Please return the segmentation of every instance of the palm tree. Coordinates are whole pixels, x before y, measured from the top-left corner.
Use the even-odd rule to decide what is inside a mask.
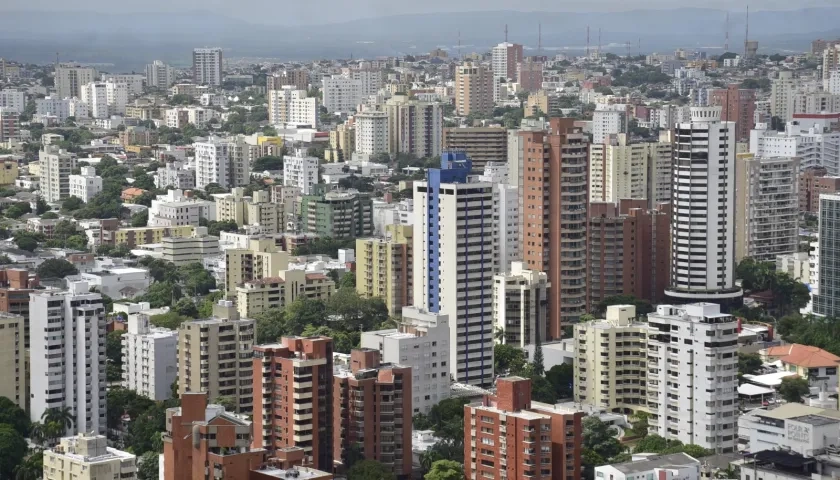
[[[43,442],[46,438],[45,433],[45,425],[40,422],[32,422],[30,428],[30,438],[33,443],[39,444]]]
[[[47,424],[54,422],[65,427],[65,429],[69,429],[73,427],[74,423],[74,417],[70,407],[63,407],[59,408],[52,408],[45,410],[41,417],[42,421]]]
[[[37,451],[31,455],[15,468],[15,480],[37,480],[43,478],[43,455],[41,451]]]

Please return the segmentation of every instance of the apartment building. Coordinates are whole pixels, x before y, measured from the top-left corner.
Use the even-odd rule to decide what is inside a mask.
[[[338,434],[334,429],[334,418],[346,415],[338,412],[335,400],[333,372],[333,341],[327,337],[284,337],[276,344],[254,346],[253,358],[254,400],[256,407],[253,414],[254,430],[253,448],[276,452],[291,447],[302,448],[304,453],[303,465],[333,472],[334,459],[341,458],[341,452],[334,458],[334,442]]]
[[[81,167],[80,175],[69,175],[69,195],[80,199],[86,203],[102,191],[102,178],[96,175],[96,171],[94,167],[87,166]]]
[[[209,220],[217,218],[215,202],[194,197],[186,197],[182,190],[168,190],[167,195],[160,195],[152,201],[149,210],[148,227],[165,227],[188,226],[198,227],[202,218]]]
[[[28,322],[23,316],[9,313],[1,312],[0,317],[0,361],[0,397],[6,397],[25,411],[29,408],[29,396],[28,351],[26,347]]]
[[[369,194],[352,191],[334,191],[321,195],[311,195],[303,196],[301,202],[301,216],[304,232],[317,234],[321,236],[335,238],[367,237],[373,233],[372,201]]]
[[[165,237],[190,237],[195,235],[196,227],[190,226],[180,226],[176,227],[133,227],[117,228],[116,230],[102,229],[100,236],[101,242],[113,245],[119,245],[124,244],[131,248],[137,245],[161,243]]]
[[[123,362],[122,387],[136,392],[141,395],[156,401],[162,401],[171,398],[171,388],[178,376],[178,332],[173,330],[151,326],[148,314],[129,315],[127,333],[121,336]]]
[[[293,86],[283,86],[278,89],[272,89],[268,91],[268,108],[269,122],[273,124],[307,125],[315,129],[318,125],[319,113],[319,103],[317,98],[308,96],[307,90],[303,89],[297,89]]]
[[[743,259],[749,257],[759,261],[773,261],[777,256],[796,252],[798,248],[799,224],[799,197],[798,186],[799,158],[771,158],[757,157],[753,154],[745,153],[736,155],[735,179],[736,185],[735,214],[735,261],[739,262]]]
[[[88,105],[77,98],[66,98],[54,96],[48,96],[42,99],[36,99],[36,114],[42,116],[54,116],[57,122],[64,122],[68,117],[83,118],[89,117]]]
[[[157,172],[153,174],[156,188],[172,188],[182,190],[195,189],[196,175],[195,169],[185,168],[186,164],[182,161],[165,162],[164,166],[158,168]]]
[[[250,181],[250,161],[247,144],[242,139],[223,139],[212,136],[205,141],[194,144],[196,169],[196,188],[203,189],[209,184],[214,183],[226,189],[247,185]]]
[[[243,187],[236,187],[228,194],[221,194],[215,195],[216,204],[215,208],[217,221],[234,221],[239,227],[256,226],[265,234],[282,233],[285,229],[284,221],[286,210],[285,203],[272,202],[269,191],[254,191],[251,196],[245,196]]]
[[[232,295],[237,286],[247,281],[278,276],[279,272],[288,270],[289,258],[289,253],[278,249],[273,238],[250,238],[246,248],[234,248],[225,250],[226,264],[226,286],[228,295]]]
[[[40,175],[41,179],[41,190],[44,197],[45,201],[52,203],[59,202],[70,195],[69,177],[76,166],[76,155],[68,152],[55,145],[45,145],[39,153],[39,162],[41,169]]]
[[[194,235],[186,237],[163,237],[161,244],[162,259],[172,263],[177,266],[188,265],[192,263],[200,263],[205,259],[215,257],[220,254],[219,243],[219,238],[207,234],[206,227],[196,227]]]
[[[18,316],[22,316],[24,320],[23,327],[23,345],[26,350],[30,348],[30,294],[39,283],[37,275],[22,268],[7,268],[4,270],[0,270],[0,311]]]
[[[482,170],[489,162],[503,164],[507,162],[508,139],[507,132],[504,128],[494,127],[469,127],[467,128],[443,128],[442,147],[443,151],[465,152],[472,162],[474,170]]]
[[[242,317],[253,317],[270,309],[283,309],[299,298],[305,297],[314,300],[326,301],[336,291],[335,281],[320,273],[307,273],[303,270],[281,270],[274,276],[248,280],[235,287],[238,311]]]
[[[330,148],[325,154],[326,161],[337,162],[342,162],[349,161],[355,149],[355,126],[346,123],[337,126],[335,129],[330,131]]]
[[[30,330],[44,334],[32,335],[30,341],[30,372],[40,372],[30,376],[30,420],[39,421],[46,410],[53,408],[69,408],[75,422],[65,433],[85,432],[106,433],[106,403],[105,308],[100,293],[89,293],[89,283],[82,281],[68,283],[68,290],[46,290],[30,293]]]
[[[350,112],[355,111],[358,106],[362,101],[364,97],[362,81],[342,76],[333,76],[322,78],[323,86],[322,91],[324,107],[330,112]]]
[[[502,377],[497,380],[497,391],[495,395],[486,395],[479,401],[464,406],[464,471],[466,478],[479,478],[496,479],[537,477],[555,480],[573,480],[582,478],[581,451],[582,413],[556,406],[531,401],[531,380],[519,377]]]
[[[784,132],[778,132],[769,129],[767,125],[760,126],[751,132],[749,151],[759,157],[800,157],[800,169],[804,170],[809,167],[825,167],[828,176],[840,176],[840,132],[824,132],[820,125],[804,129],[793,122],[789,122]]]
[[[840,283],[838,277],[840,270],[840,258],[833,246],[834,240],[840,232],[840,195],[834,194],[824,194],[819,197],[819,209],[818,213],[819,223],[816,256],[814,268],[812,268],[811,277],[813,283],[818,283],[818,293],[813,296],[813,310],[816,314],[830,316],[840,314]]]
[[[750,132],[754,127],[756,92],[751,89],[744,89],[740,88],[740,84],[732,84],[723,89],[714,89],[709,92],[709,101],[708,106],[713,107],[721,107],[721,122],[735,122],[735,130],[736,140],[741,141],[745,141],[750,138]]]
[[[822,190],[817,190],[816,185],[818,180],[823,178],[827,175],[827,171],[824,167],[816,166],[801,168],[798,177],[799,207],[800,213],[814,213],[818,212],[819,206],[819,196]],[[822,187],[830,190],[823,193],[835,193],[840,186],[840,178],[834,177],[839,179],[835,186],[834,181],[826,185]]]
[[[455,94],[456,114],[461,116],[489,114],[493,112],[495,97],[495,83],[494,71],[481,64],[467,62],[456,67],[455,80]]]
[[[389,121],[388,112],[370,111],[361,113],[354,115],[355,133],[355,153],[360,155],[373,156],[380,154],[386,154],[390,152],[389,141]]]
[[[428,169],[426,182],[413,182],[415,211],[429,213],[419,216],[415,227],[413,241],[414,306],[455,319],[450,331],[450,370],[456,381],[483,386],[489,386],[493,380],[493,319],[492,294],[493,276],[498,260],[495,255],[495,239],[487,233],[494,229],[493,215],[495,210],[493,187],[490,183],[469,183],[467,178],[472,168],[470,161],[463,153],[444,152],[441,156],[441,169]]]
[[[518,81],[517,72],[517,67],[524,60],[523,45],[505,42],[497,45],[491,49],[492,65],[492,69],[494,77],[503,79],[505,82],[510,81]]]
[[[414,155],[418,158],[437,157],[441,152],[443,117],[441,104],[434,102],[423,102],[412,100],[406,95],[400,94],[394,96],[385,103],[384,108],[388,116],[389,153],[406,153]]]
[[[495,274],[493,280],[493,308],[494,330],[502,335],[500,342],[522,348],[542,342],[548,335],[548,291],[550,287],[546,272],[527,270],[521,262],[513,262],[509,273]]]
[[[686,480],[701,480],[701,462],[683,452],[665,455],[656,455],[646,454],[638,456],[634,455],[631,461],[618,464],[603,465],[595,467],[596,478],[609,478],[615,480],[631,480],[635,478],[668,478]]]
[[[432,407],[450,396],[450,367],[448,363],[449,353],[450,323],[447,316],[428,312],[416,307],[405,307],[402,311],[402,319],[397,328],[362,333],[360,346],[364,349],[378,350],[382,363],[403,365],[411,368],[413,377],[411,389],[413,414],[420,413],[428,414]]]
[[[63,480],[67,479],[88,480],[103,480],[124,479],[133,480],[137,478],[136,456],[127,452],[108,447],[108,440],[105,436],[83,432],[76,436],[61,438],[60,443],[54,447],[43,451],[43,480]]]
[[[20,140],[20,118],[19,113],[7,110],[5,107],[0,107],[0,142],[6,142],[12,140]]]
[[[273,74],[266,77],[266,86],[268,91],[281,89],[285,86],[291,86],[298,90],[307,90],[309,86],[309,75],[307,71],[302,69],[287,69]]]
[[[613,105],[599,104],[593,114],[592,126],[593,140],[592,144],[602,144],[608,141],[609,136],[627,132],[627,113],[626,108],[622,105]]]
[[[4,109],[9,112],[19,113],[17,114],[23,113],[26,106],[26,93],[22,90],[11,88],[7,88],[0,90],[0,108]]]
[[[360,295],[368,298],[377,297],[384,301],[391,316],[398,316],[404,307],[413,305],[413,225],[386,225],[386,238],[365,238],[356,240],[356,290]]]
[[[526,92],[536,92],[542,90],[543,78],[543,63],[532,58],[527,58],[517,64],[517,73],[516,77],[521,89]],[[547,109],[542,111],[547,114],[551,111]]]
[[[76,97],[81,97],[82,93],[82,87],[87,84],[94,82],[97,76],[97,71],[92,67],[84,67],[72,64],[61,64],[56,66],[55,71],[55,80],[56,98],[61,99]]]
[[[109,109],[107,98],[106,86],[104,82],[92,82],[82,86],[80,98],[82,102],[87,104],[90,117],[96,119],[105,119],[110,118]]]
[[[193,81],[198,85],[221,86],[223,79],[223,57],[221,48],[197,48],[193,50],[192,62],[193,68]]]
[[[589,154],[589,201],[617,202],[623,199],[646,199],[650,197],[653,181],[648,176],[653,170],[650,163],[662,163],[671,156],[670,145],[661,143],[641,143],[631,144],[629,137],[625,134],[621,133],[616,135],[610,135],[603,143],[590,145]]]
[[[347,412],[340,415],[334,415],[333,424],[334,458],[342,463],[346,460],[343,453],[352,446],[359,446],[364,458],[377,461],[392,472],[399,480],[411,478],[412,466],[411,441],[412,437],[412,368],[398,364],[381,364],[379,350],[362,348],[351,350],[349,368],[338,368],[334,374],[334,411]]]
[[[302,195],[309,195],[313,193],[313,186],[319,183],[319,158],[308,156],[305,149],[299,148],[294,150],[294,155],[287,155],[283,157],[283,183],[287,186],[298,187]]]
[[[229,398],[236,407],[237,413],[252,414],[253,400],[251,349],[255,333],[255,321],[251,319],[239,319],[235,316],[224,318],[217,317],[184,322],[178,329],[178,383],[180,396],[190,392],[204,392],[213,400],[223,397]],[[228,301],[225,305],[216,306],[233,309]]]
[[[168,89],[175,81],[175,69],[172,67],[159,60],[155,60],[152,64],[147,64],[145,68],[146,80],[146,85],[151,88]]]
[[[0,159],[0,186],[9,186],[14,185],[19,174],[19,167],[16,159]]]

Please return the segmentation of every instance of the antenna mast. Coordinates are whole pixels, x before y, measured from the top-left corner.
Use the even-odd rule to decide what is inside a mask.
[[[729,51],[729,13],[728,11],[726,15],[725,28],[725,34],[724,53],[725,53]]]
[[[538,26],[538,49],[537,56],[541,56],[542,43],[541,30],[541,23],[539,23]]]
[[[586,55],[587,59],[589,57],[590,35],[590,28],[587,24],[586,31]]]
[[[509,42],[508,41],[508,24],[505,24],[505,43]]]
[[[599,26],[598,39],[598,48],[597,53],[599,58],[600,58],[601,52],[601,44],[602,46],[601,39],[601,29]]]
[[[458,34],[458,53],[459,61],[461,61],[463,60],[462,56],[461,47],[461,32],[459,29]]]
[[[747,4],[746,11],[746,29],[745,33],[744,54],[744,60],[746,63],[747,57],[747,53],[749,38],[749,7]]]

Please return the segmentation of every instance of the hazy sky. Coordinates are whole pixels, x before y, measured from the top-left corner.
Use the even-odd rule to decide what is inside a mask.
[[[548,0],[303,0],[142,0],[142,10],[166,12],[192,10],[205,10],[241,19],[271,24],[329,23],[360,18],[399,14],[483,10],[560,11],[594,11],[657,8],[698,7],[743,10],[748,3],[752,10],[780,10],[819,6],[840,6],[840,0],[801,0],[793,3],[788,0],[709,0],[699,3],[695,0],[589,0],[584,2]],[[0,10],[37,10],[66,11],[71,9],[108,11],[116,13],[136,11],[138,3],[132,2],[116,2],[112,0],[77,0],[70,2],[63,0],[0,0]]]

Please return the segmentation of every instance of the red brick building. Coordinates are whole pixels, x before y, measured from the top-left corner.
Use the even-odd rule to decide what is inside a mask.
[[[755,90],[749,89],[741,89],[739,84],[730,84],[726,89],[715,89],[710,91],[708,101],[710,106],[722,106],[721,121],[727,121],[736,122],[737,141],[745,141],[750,139],[750,132],[754,127],[755,102],[756,98]]]
[[[517,480],[530,477],[557,480],[577,480],[581,478],[581,441],[583,412],[556,409],[554,405],[541,404],[531,401],[531,380],[519,377],[498,378],[497,385],[497,394],[485,396],[482,401],[465,406],[464,433],[464,473],[466,478]]]
[[[29,328],[29,312],[30,298],[29,294],[39,285],[39,280],[36,274],[28,272],[26,269],[9,268],[0,270],[0,312],[4,312],[19,315],[24,318],[24,346],[28,349],[30,345]]]
[[[799,189],[799,212],[814,213],[818,212],[819,200],[819,196],[814,194],[816,179],[827,176],[827,168],[820,166],[808,166],[798,175]]]

